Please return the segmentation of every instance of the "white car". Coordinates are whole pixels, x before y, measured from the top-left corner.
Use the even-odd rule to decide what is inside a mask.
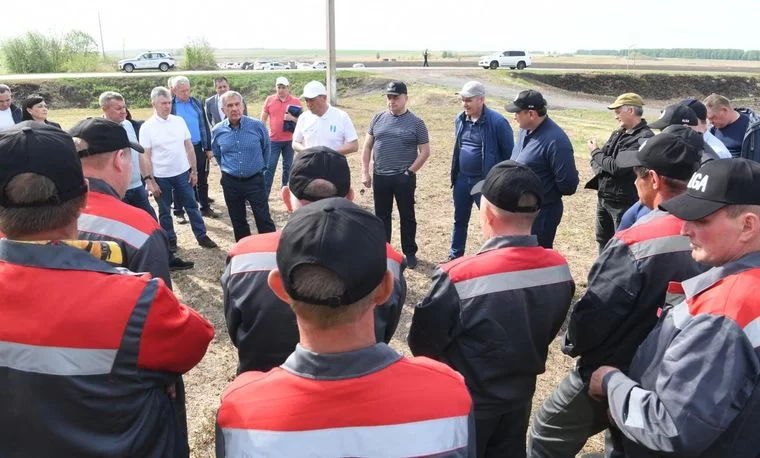
[[[365,64],[361,63],[354,63],[352,67],[355,68],[366,68]]]
[[[254,70],[264,70],[265,68],[266,67],[270,65],[270,62],[265,60],[258,60],[254,62],[253,67]]]
[[[296,69],[301,70],[309,70],[313,69],[312,64],[303,62],[299,62],[296,66]]]
[[[132,59],[123,59],[118,62],[118,69],[130,73],[138,69],[157,69],[163,72],[175,67],[176,63],[174,58],[170,54],[162,52],[154,52],[150,51],[139,55]]]
[[[479,59],[478,65],[485,69],[496,69],[500,67],[507,67],[511,69],[516,69],[521,70],[531,65],[531,60],[529,55],[524,51],[507,50],[509,51],[497,52],[489,55],[483,56]]]
[[[289,65],[284,64],[280,62],[271,62],[267,68],[264,69],[269,70],[286,70],[290,69]]]
[[[324,61],[315,61],[312,65],[312,69],[326,69],[327,67],[327,63]]]

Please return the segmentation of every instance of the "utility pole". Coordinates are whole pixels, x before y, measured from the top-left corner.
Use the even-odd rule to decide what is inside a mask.
[[[327,45],[328,49],[327,74],[327,88],[330,104],[335,105],[337,104],[337,84],[336,61],[335,34],[335,11],[334,0],[327,0]]]
[[[101,19],[100,13],[98,10],[98,19],[100,35],[101,46],[102,50],[102,55],[104,61],[106,58],[105,47],[104,49],[103,33]]]

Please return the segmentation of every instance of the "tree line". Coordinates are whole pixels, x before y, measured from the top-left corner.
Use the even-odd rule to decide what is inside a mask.
[[[579,55],[593,55],[614,56],[623,57],[634,53],[638,56],[645,56],[657,58],[676,58],[699,59],[734,60],[742,60],[753,61],[760,60],[760,50],[724,49],[698,48],[638,48],[634,49],[580,49],[575,53]]]

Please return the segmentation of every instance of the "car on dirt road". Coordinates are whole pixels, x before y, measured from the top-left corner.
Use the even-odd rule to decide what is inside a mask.
[[[525,51],[517,50],[508,50],[501,52],[497,52],[481,57],[478,62],[478,65],[485,69],[496,69],[500,67],[507,67],[511,69],[516,69],[521,70],[531,65],[531,60],[529,55]]]
[[[176,66],[175,60],[169,53],[161,52],[154,52],[150,51],[141,54],[132,59],[123,59],[118,62],[118,69],[130,73],[136,70],[150,69],[153,70],[157,69],[163,72],[165,72]]]
[[[312,68],[315,69],[325,69],[327,68],[327,64],[326,61],[316,61],[312,64]]]

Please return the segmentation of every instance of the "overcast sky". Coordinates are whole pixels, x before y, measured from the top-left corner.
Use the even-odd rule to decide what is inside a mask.
[[[646,0],[619,2],[604,0],[534,0],[522,2],[499,0],[336,0],[336,41],[338,49],[415,50],[489,51],[511,48],[567,52],[582,48],[624,49],[630,47],[696,47],[760,49],[760,35],[757,31],[758,0],[730,0],[731,7],[720,11],[715,20],[726,24],[709,25],[713,11],[718,5],[715,1]],[[37,0],[32,3],[16,0],[4,0],[0,40],[34,30],[57,33],[80,28],[99,40],[97,16],[100,11],[106,50],[113,51],[143,49],[169,49],[182,47],[190,38],[204,36],[214,48],[286,48],[311,49],[324,47],[326,42],[325,0],[248,1],[228,2],[187,0],[178,2],[147,0],[110,1],[80,0]]]

